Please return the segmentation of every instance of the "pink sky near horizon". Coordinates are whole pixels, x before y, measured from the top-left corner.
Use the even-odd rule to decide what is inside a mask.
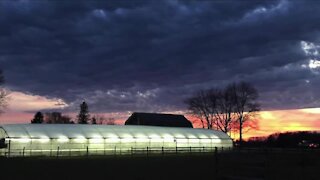
[[[310,108],[306,109],[281,110],[269,111],[261,111],[257,117],[258,125],[259,125],[258,129],[253,130],[249,131],[244,134],[244,138],[256,136],[266,136],[276,132],[297,131],[320,131],[320,108]],[[61,101],[61,99],[52,99],[40,96],[33,95],[20,92],[12,92],[10,95],[10,99],[8,108],[6,109],[4,113],[0,115],[0,124],[30,123],[30,121],[33,117],[35,112],[36,112],[40,109],[49,109],[47,108],[56,109],[57,112],[62,108],[56,106],[57,101]],[[107,118],[111,118],[115,119],[118,124],[123,124],[126,119],[131,115],[127,112],[116,112],[114,113],[97,113],[103,115]],[[65,113],[75,119],[76,114],[75,111],[71,113]],[[237,134],[231,133],[231,138],[238,138]],[[186,114],[182,111],[177,112],[165,112],[168,113],[173,113]]]

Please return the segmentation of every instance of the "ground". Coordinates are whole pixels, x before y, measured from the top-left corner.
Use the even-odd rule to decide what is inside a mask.
[[[320,150],[286,149],[236,149],[231,152],[219,152],[216,156],[214,153],[200,154],[167,154],[163,155],[143,154],[138,155],[82,157],[62,157],[56,158],[36,157],[14,158],[0,158],[1,174],[0,179],[43,179],[47,180],[54,179],[70,179],[74,180],[87,179],[92,180],[97,179],[124,180],[162,180],[177,179],[181,180],[222,179],[302,179],[318,179],[320,164]]]

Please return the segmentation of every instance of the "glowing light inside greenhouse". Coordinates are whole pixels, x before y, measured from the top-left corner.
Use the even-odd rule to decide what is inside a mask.
[[[70,139],[65,136],[61,136],[56,140],[59,142],[64,143],[70,141],[68,140]]]
[[[27,143],[31,142],[31,139],[27,137],[24,136],[16,139],[12,139],[10,140],[18,142],[23,143]]]
[[[125,143],[134,142],[135,142],[135,139],[131,137],[129,137],[121,139],[121,142]]]
[[[136,134],[135,137],[138,138],[143,138],[148,139],[148,137],[146,135],[142,134]]]
[[[89,139],[90,144],[91,143],[95,143],[95,144],[99,143],[103,143],[104,141],[105,140],[101,137],[94,137],[96,138]]]
[[[193,139],[198,138],[196,136],[192,135],[188,135],[189,140],[190,139]]]
[[[203,143],[211,143],[211,139],[200,139],[200,142]]]
[[[149,136],[149,138],[154,139],[161,139],[161,136],[160,136],[156,134],[153,134]]]
[[[165,135],[167,136],[163,136],[163,141],[166,142],[174,142],[174,137],[170,135]]]
[[[198,139],[189,139],[189,142],[192,143],[199,143],[201,141]]]
[[[77,143],[85,143],[87,139],[86,138],[82,136],[79,136],[77,137],[73,140]]]
[[[137,143],[138,142],[148,142],[151,140],[149,138],[145,137],[140,137],[135,139]]]
[[[112,137],[106,139],[106,143],[113,143],[120,142],[120,139],[116,136]]]
[[[204,139],[208,139],[209,137],[203,134],[202,133],[199,137],[199,138]]]
[[[179,143],[187,143],[188,141],[188,139],[177,139],[176,141]]]
[[[49,137],[43,136],[42,136],[38,139],[35,140],[41,143],[46,143],[50,142],[50,141]]]
[[[185,138],[185,136],[181,134],[176,134],[175,137],[178,138]]]
[[[221,143],[221,140],[217,138],[213,138],[212,141],[212,143]]]

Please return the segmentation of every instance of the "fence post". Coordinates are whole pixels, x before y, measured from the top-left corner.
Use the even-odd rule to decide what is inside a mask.
[[[214,159],[215,166],[215,172],[217,179],[218,177],[218,149],[219,148],[215,147],[214,156],[215,161]]]
[[[176,155],[178,152],[178,147],[176,145]]]
[[[164,147],[162,145],[162,156],[164,153]]]
[[[25,151],[25,147],[23,147],[22,157],[23,156],[24,158]]]
[[[57,159],[59,156],[59,149],[60,149],[58,145],[57,150]]]
[[[8,157],[10,157],[11,151],[11,140],[9,138],[8,151]]]
[[[149,153],[149,147],[147,145],[147,157]]]
[[[89,155],[89,149],[87,145],[86,152],[87,158]]]

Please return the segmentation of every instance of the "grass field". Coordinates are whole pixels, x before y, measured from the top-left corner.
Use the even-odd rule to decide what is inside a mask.
[[[126,180],[162,180],[177,179],[181,180],[218,179],[315,179],[319,179],[320,163],[320,150],[309,150],[275,149],[271,150],[255,149],[244,149],[220,153],[217,156],[212,153],[204,154],[174,154],[158,155],[110,156],[74,157],[70,158],[66,157],[52,158],[39,157],[17,158],[0,158],[1,174],[0,179],[41,179],[45,180],[58,179],[68,179],[72,180],[83,179],[93,180],[97,179]]]

